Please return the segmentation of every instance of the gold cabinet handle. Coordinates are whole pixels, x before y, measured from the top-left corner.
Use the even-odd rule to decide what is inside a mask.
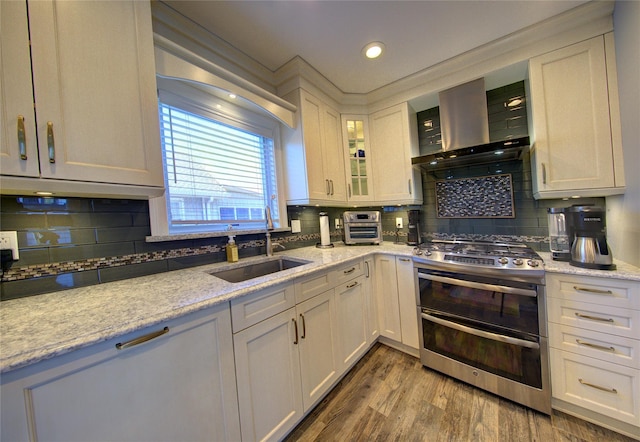
[[[412,181],[410,178],[408,181],[408,189],[409,195],[412,195]]]
[[[55,146],[53,130],[53,124],[50,120],[48,123],[47,121],[47,142],[49,162],[51,163],[55,163]]]
[[[591,387],[597,389],[601,391],[617,394],[618,393],[616,389],[614,388],[603,387],[598,385],[587,382],[580,378],[580,379],[577,380],[583,385]]]
[[[574,290],[584,292],[596,294],[611,295],[613,295],[613,291],[609,290],[601,290],[597,289],[585,288],[577,286],[573,286]]]
[[[581,314],[576,312],[575,316],[582,319],[586,319],[598,321],[603,322],[614,322],[614,319],[610,318],[604,318]]]
[[[22,115],[18,115],[17,120],[17,131],[19,151],[20,159],[23,160],[27,160],[26,143],[26,135],[25,131],[24,118]]]
[[[400,261],[405,262],[410,262],[413,261],[409,258],[399,258]]]
[[[344,273],[345,275],[353,273],[356,269],[357,268],[353,267],[351,269],[343,271],[343,275]]]
[[[358,284],[358,282],[356,281],[346,286],[347,289],[349,289],[357,286]]]
[[[546,168],[545,163],[541,163],[542,169],[542,174],[543,184],[547,185],[546,172]]]
[[[589,347],[600,350],[610,352],[614,352],[615,354],[615,348],[611,346],[609,347],[604,346],[584,341],[580,340],[581,339],[576,339],[576,342],[580,345]]]
[[[333,180],[329,180],[330,182],[330,188],[331,190],[330,195],[334,196],[334,187]]]
[[[303,314],[300,314],[300,318],[302,323],[302,330],[301,339],[305,339],[306,333],[306,324],[305,319]]]
[[[330,195],[330,184],[328,179],[325,179],[325,185],[326,191],[326,195]]]
[[[298,343],[298,328],[297,323],[295,319],[296,318],[292,318],[293,324],[294,324],[295,334],[295,339],[293,343],[295,345],[299,344]]]
[[[350,199],[352,195],[351,188],[351,184],[348,184],[348,196]]]
[[[366,268],[366,278],[369,278],[370,276],[370,272],[369,261],[365,261],[364,263]]]
[[[131,340],[123,343],[119,343],[115,344],[116,349],[120,350],[138,345],[151,340],[167,333],[170,331],[169,327],[164,327],[163,329]]]

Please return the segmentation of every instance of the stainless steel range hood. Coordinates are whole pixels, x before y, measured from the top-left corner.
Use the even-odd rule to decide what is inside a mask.
[[[437,170],[454,167],[479,164],[494,163],[500,161],[521,159],[522,151],[529,146],[529,138],[526,137],[490,142],[489,134],[488,111],[484,77],[444,91],[439,93],[440,126],[442,135],[442,150],[431,154],[413,158],[412,164],[420,166],[428,170]]]

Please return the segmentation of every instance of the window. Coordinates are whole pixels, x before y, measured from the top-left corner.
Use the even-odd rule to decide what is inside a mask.
[[[198,98],[161,90],[159,107],[161,138],[164,164],[168,229],[170,234],[223,231],[230,224],[234,224],[234,230],[248,230],[265,228],[265,207],[270,206],[275,226],[279,225],[279,209],[276,170],[274,131],[252,123],[249,112],[232,111],[229,115],[216,110],[215,97],[209,96],[206,103],[202,98],[203,94],[197,94]],[[225,109],[234,108],[225,102]]]

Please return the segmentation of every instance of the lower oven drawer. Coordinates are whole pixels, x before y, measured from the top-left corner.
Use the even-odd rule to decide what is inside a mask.
[[[542,388],[542,370],[541,351],[539,338],[535,336],[515,333],[507,333],[503,330],[494,329],[488,326],[459,321],[423,310],[421,317],[423,348],[484,371],[536,388]]]
[[[552,379],[552,393],[553,397],[561,400],[636,426],[640,426],[640,398],[637,393],[640,389],[640,371],[626,367],[563,351],[552,348],[550,352]]]

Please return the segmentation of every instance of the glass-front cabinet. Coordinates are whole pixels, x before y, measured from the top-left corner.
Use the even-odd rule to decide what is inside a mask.
[[[373,201],[373,187],[371,171],[371,161],[369,144],[368,125],[368,120],[366,116],[344,115],[342,117],[343,134],[343,138],[345,146],[346,166],[347,175],[346,179],[347,183],[347,197],[348,201],[358,202]]]

